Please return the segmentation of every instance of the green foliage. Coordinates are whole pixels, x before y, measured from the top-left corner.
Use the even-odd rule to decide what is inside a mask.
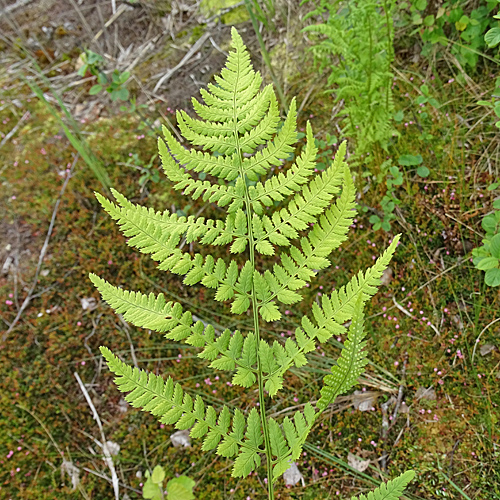
[[[105,62],[102,56],[86,48],[80,55],[80,60],[82,64],[79,69],[77,73],[79,76],[84,77],[88,72],[96,77],[99,73],[99,67]]]
[[[488,47],[494,47],[498,34],[497,22],[491,17],[491,12],[497,5],[497,0],[483,0],[479,2],[472,3],[461,0],[446,0],[438,4],[424,0],[410,0],[410,5],[405,1],[399,6],[404,9],[409,7],[409,18],[407,22],[413,24],[421,36],[422,44],[422,55],[434,59],[442,53],[437,44],[443,47],[448,47],[463,68],[475,68],[478,62],[480,53]]]
[[[120,100],[124,101],[128,101],[130,93],[124,86],[130,76],[129,72],[120,73],[118,70],[114,70],[111,75],[111,80],[103,73],[99,72],[97,79],[97,84],[93,85],[89,91],[89,95],[95,95],[104,90],[109,93],[112,101]]]
[[[143,486],[143,498],[153,500],[193,500],[195,497],[192,491],[195,485],[194,480],[184,475],[174,478],[168,481],[166,486],[167,494],[165,497],[163,484],[166,475],[165,470],[158,464],[153,470],[153,472],[146,471],[146,481]]]
[[[97,78],[97,83],[92,86],[89,91],[89,95],[95,95],[104,90],[109,93],[112,101],[120,100],[124,101],[128,101],[130,96],[129,92],[125,85],[130,77],[130,72],[126,71],[122,73],[115,69],[109,78],[101,69],[101,65],[104,63],[104,59],[99,55],[87,49],[81,54],[80,58],[83,64],[78,71],[78,75],[82,77],[89,73]]]
[[[290,104],[290,110],[281,128],[275,95],[270,86],[260,90],[262,79],[251,67],[249,56],[237,31],[232,29],[233,48],[217,81],[201,91],[205,104],[192,100],[201,121],[180,110],[176,116],[182,133],[191,144],[203,147],[205,151],[186,150],[165,127],[163,140],[159,138],[159,149],[165,173],[175,188],[196,199],[201,197],[226,209],[226,218],[217,220],[159,212],[132,203],[114,189],[115,204],[97,193],[98,200],[128,238],[128,244],[151,256],[161,270],[184,276],[183,284],[190,285],[200,284],[214,291],[215,300],[225,303],[236,316],[251,310],[254,330],[245,334],[237,330],[218,331],[214,326],[197,320],[178,303],[167,302],[164,297],[121,289],[92,274],[90,278],[107,302],[128,321],[137,326],[164,333],[167,339],[186,343],[199,349],[198,357],[207,360],[212,368],[233,373],[232,383],[247,388],[258,387],[259,407],[236,409],[206,405],[199,394],[194,398],[169,376],[165,378],[127,365],[104,346],[101,351],[121,390],[130,404],[153,414],[164,424],[190,430],[191,437],[203,440],[202,451],[214,450],[219,456],[234,459],[232,473],[233,477],[245,477],[260,466],[264,455],[267,470],[269,499],[274,499],[274,483],[300,454],[306,439],[322,412],[338,395],[350,390],[363,370],[366,360],[363,326],[363,304],[376,293],[383,272],[395,251],[399,235],[366,273],[361,271],[346,285],[322,297],[321,303],[312,304],[312,316],[303,316],[293,338],[287,338],[286,342],[269,341],[260,334],[260,320],[271,322],[281,319],[281,306],[302,301],[300,291],[323,269],[329,266],[331,253],[345,241],[355,213],[355,190],[348,167],[344,161],[345,144],[341,145],[333,163],[321,173],[314,173],[317,150],[310,123],[306,132],[307,142],[294,164],[284,173],[272,174],[272,168],[290,156],[297,138],[295,99]],[[307,354],[334,335],[346,333],[345,322],[351,320],[345,345],[337,364],[326,378],[320,401],[315,408],[311,403],[280,422],[266,415],[266,393],[273,399],[283,387],[288,369],[307,364]],[[216,260],[209,254],[212,245],[225,246],[233,256]],[[274,263],[266,270],[258,269],[256,254],[275,255]],[[192,254],[179,245],[181,238],[197,244],[200,252]],[[210,178],[200,179],[199,173],[209,174]]]
[[[495,89],[490,100],[489,101],[483,100],[478,101],[478,105],[479,104],[488,108],[492,109],[494,113],[498,119],[495,123],[496,128],[500,128],[500,78],[497,78],[495,82]]]
[[[472,250],[473,259],[473,263],[478,270],[485,271],[485,283],[489,286],[495,287],[500,285],[500,198],[493,202],[494,211],[482,219],[482,226],[486,233],[481,246]]]
[[[341,112],[343,119],[343,134],[356,139],[356,153],[362,154],[372,150],[375,143],[385,148],[393,135],[397,133],[393,126],[394,105],[391,88],[394,75],[391,71],[391,64],[394,59],[393,46],[393,24],[392,17],[395,4],[395,0],[367,1],[330,1],[322,0],[319,6],[306,17],[327,15],[327,20],[323,23],[307,26],[304,31],[318,34],[313,50],[314,57],[320,71],[327,71],[329,92],[335,93],[335,102],[343,100],[344,106]]]
[[[356,498],[351,496],[351,500],[398,500],[402,495],[407,484],[414,478],[415,474],[413,471],[407,471],[394,480],[390,481],[386,484],[383,484],[367,495],[361,495]]]

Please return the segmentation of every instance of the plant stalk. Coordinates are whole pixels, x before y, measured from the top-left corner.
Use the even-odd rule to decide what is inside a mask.
[[[266,404],[264,391],[263,374],[259,355],[260,335],[259,326],[258,307],[254,283],[252,282],[251,296],[254,326],[254,330],[256,342],[257,375],[259,394],[259,410],[264,438],[266,461],[268,496],[268,500],[274,500],[274,490],[272,468],[272,456],[268,424],[266,416]],[[249,251],[252,270],[252,276],[255,269],[255,242],[253,234],[251,211],[251,203],[248,191],[248,187],[245,182],[245,194],[244,192],[246,210],[249,244]],[[235,129],[233,132],[237,149],[237,160],[241,178],[245,181],[245,175],[242,166],[242,153],[240,148],[238,131]],[[235,101],[233,107],[234,119],[233,124],[237,123],[235,111],[237,110]]]

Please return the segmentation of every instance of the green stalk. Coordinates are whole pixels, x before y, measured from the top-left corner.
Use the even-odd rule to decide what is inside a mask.
[[[388,10],[388,4],[386,0],[384,0],[383,5],[386,20],[387,30],[387,73],[390,73],[391,62],[393,49],[392,39],[391,35],[390,16]],[[389,107],[389,100],[390,86],[392,85],[392,81],[388,81],[386,89],[386,110],[388,113]]]
[[[103,165],[94,154],[86,142],[80,135],[80,133],[74,120],[62,101],[56,93],[52,92],[66,115],[73,126],[73,131],[67,126],[57,111],[46,99],[41,89],[36,84],[25,79],[25,82],[31,89],[39,99],[46,107],[49,112],[57,119],[67,138],[93,172],[95,176],[102,185],[106,192],[109,192],[109,187],[111,182],[107,173]]]
[[[269,429],[266,416],[266,404],[264,390],[263,373],[259,355],[260,335],[259,326],[258,307],[254,282],[252,281],[251,295],[254,327],[256,342],[257,376],[259,393],[259,399],[261,423],[263,431],[265,448],[268,495],[268,500],[274,500],[274,490],[272,468],[272,455],[270,442]],[[255,270],[255,242],[253,232],[251,212],[251,203],[248,191],[248,187],[245,182],[245,201],[248,231],[250,260],[253,274]],[[236,126],[237,122],[236,115],[236,104],[234,96],[233,99],[233,123],[235,126],[233,133],[237,150],[237,159],[240,175],[244,181],[245,175],[242,166],[243,159],[241,149],[239,143],[239,135]]]

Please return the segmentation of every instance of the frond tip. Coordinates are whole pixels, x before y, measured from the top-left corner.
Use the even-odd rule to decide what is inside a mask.
[[[359,376],[364,372],[364,368],[367,362],[366,355],[364,348],[366,344],[364,340],[363,317],[363,307],[362,296],[360,293],[354,307],[353,317],[346,342],[336,365],[332,366],[331,373],[324,378],[325,384],[321,391],[321,397],[316,406],[322,410],[335,401],[338,396],[348,391],[356,382]]]
[[[358,497],[351,497],[351,500],[399,500],[403,494],[407,485],[415,476],[415,472],[410,469],[395,479],[382,484],[372,492],[368,493],[368,496],[363,494]]]

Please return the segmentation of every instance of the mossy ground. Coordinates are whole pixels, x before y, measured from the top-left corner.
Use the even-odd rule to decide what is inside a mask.
[[[396,158],[402,154],[421,154],[432,175],[423,181],[411,171],[404,171],[405,183],[396,191],[401,203],[392,233],[402,232],[402,241],[391,264],[392,277],[366,308],[371,365],[360,389],[377,392],[372,411],[359,412],[348,403],[327,415],[312,436],[299,464],[307,486],[285,487],[280,480],[278,499],[348,498],[370,485],[344,466],[348,451],[373,461],[366,473],[378,480],[413,467],[418,476],[409,489],[414,498],[465,498],[447,478],[471,498],[500,498],[500,474],[498,466],[499,372],[498,323],[490,325],[500,311],[498,290],[485,287],[482,274],[471,264],[469,250],[480,243],[480,219],[498,193],[486,190],[499,171],[485,168],[484,154],[494,159],[498,148],[492,116],[484,117],[464,83],[449,81],[438,73],[428,82],[442,107],[421,109],[414,102],[418,94],[419,67],[400,67],[404,76],[395,83],[396,100],[406,116],[399,126],[401,137],[387,152],[376,151],[372,154]],[[230,478],[230,461],[202,452],[198,441],[186,449],[173,448],[168,438],[173,429],[161,427],[153,417],[125,406],[97,349],[103,343],[125,359],[157,373],[171,374],[193,394],[203,394],[209,401],[243,407],[257,403],[257,394],[229,386],[227,376],[211,372],[190,347],[165,341],[163,336],[125,325],[103,302],[93,311],[83,310],[81,299],[99,296],[87,278],[90,271],[129,289],[167,293],[202,318],[224,326],[251,329],[251,320],[235,320],[224,305],[212,301],[212,294],[199,287],[185,287],[179,277],[158,272],[149,258],[132,250],[109,217],[100,208],[92,192],[103,190],[82,159],[77,160],[61,202],[33,298],[14,330],[0,343],[0,498],[44,499],[113,498],[108,473],[94,439],[101,440],[96,424],[74,377],[76,371],[86,384],[104,426],[105,436],[122,447],[115,461],[124,494],[140,499],[140,472],[161,463],[170,475],[183,472],[197,481],[196,497],[203,500],[266,498],[263,469],[243,481]],[[22,100],[22,112],[29,111],[32,117],[1,150],[2,257],[11,253],[16,258],[8,273],[0,275],[0,311],[5,324],[12,322],[30,287],[55,203],[76,154],[51,116],[34,100]],[[146,163],[156,149],[155,132],[147,133],[135,115],[123,114],[81,125],[94,152],[102,159],[114,185],[134,202],[194,215],[204,206],[181,197],[164,179],[139,193],[140,172],[126,165],[134,153]],[[371,231],[367,213],[359,214],[347,242],[333,258],[333,266],[308,288],[302,304],[286,312],[283,323],[267,325],[263,333],[270,336],[288,335],[316,297],[346,283],[359,269],[366,269],[388,244],[392,234]],[[338,345],[334,341],[312,355],[308,370],[290,374],[283,395],[272,405],[276,412],[317,399],[324,371],[338,355]],[[300,115],[300,128],[309,118],[318,137],[330,130],[331,98],[319,95]],[[376,170],[377,160],[355,168],[358,189],[372,182],[360,202],[376,209],[386,187],[361,177],[362,169]],[[390,420],[389,434],[381,440],[382,406],[403,385],[406,409]],[[70,479],[60,474],[63,458],[80,468],[80,490],[72,491]],[[19,118],[19,111],[2,110],[0,132],[7,134]],[[302,98],[308,92],[307,80],[296,81],[288,93]],[[486,93],[491,87],[488,70],[475,76],[476,82]],[[434,387],[436,400],[416,399],[418,388]],[[475,115],[475,134],[461,118],[467,109]],[[478,350],[487,343],[498,346],[484,357]],[[381,474],[380,458],[387,453],[388,470]],[[214,207],[207,206],[203,215],[215,215]],[[5,93],[5,103],[19,97]]]

